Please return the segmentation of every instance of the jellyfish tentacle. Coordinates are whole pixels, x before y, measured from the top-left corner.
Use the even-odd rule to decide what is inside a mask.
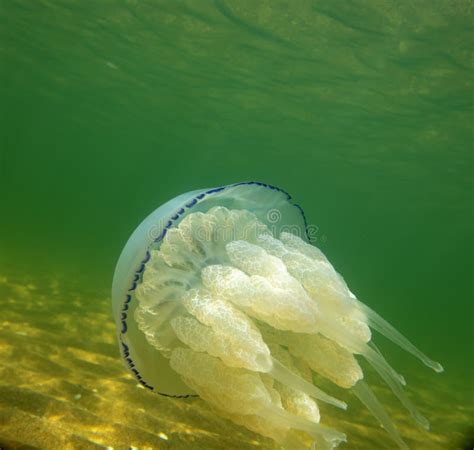
[[[406,395],[399,383],[392,378],[387,376],[385,372],[381,371],[378,367],[374,367],[380,376],[390,388],[394,394],[399,400],[402,404],[409,412],[417,424],[424,429],[429,430],[430,426],[429,422],[416,408]],[[374,349],[376,351],[383,357],[378,349],[374,343],[369,343]]]
[[[301,417],[299,417],[283,409],[273,405],[265,410],[265,414],[272,418],[275,422],[282,421],[292,428],[304,431],[316,438],[321,436],[326,440],[332,442],[337,445],[338,444],[346,441],[346,435],[343,433],[326,426],[315,423]]]
[[[395,443],[403,450],[409,450],[409,448],[403,440],[394,425],[392,421],[379,401],[373,392],[363,380],[360,380],[352,389],[353,392],[372,414],[382,425],[389,434]]]
[[[177,348],[172,351],[170,362],[172,368],[203,398],[218,409],[242,416],[257,414],[261,417],[268,419],[275,425],[284,428],[293,428],[303,431],[316,438],[322,437],[329,441],[338,443],[346,439],[345,435],[337,431],[291,413],[281,408],[281,406],[272,402],[272,397],[259,374],[245,369],[230,368],[217,358],[206,354],[183,348]]]
[[[335,326],[329,321],[323,323],[322,321],[319,325],[319,332],[330,339],[334,340],[353,353],[360,354],[366,358],[368,362],[375,366],[379,367],[382,371],[386,373],[391,377],[397,380],[401,384],[405,386],[406,382],[403,376],[396,372],[381,355],[376,352],[366,344],[354,338],[354,336],[339,327]]]
[[[381,406],[375,398],[375,401],[371,401],[373,395],[370,391],[371,396],[370,394],[363,396],[364,400],[363,403],[375,417],[379,419],[390,434],[394,437],[394,430],[398,436],[398,432],[396,431],[392,422],[385,412],[385,414],[380,412]],[[384,379],[388,379],[392,380],[385,371],[378,369],[379,373],[383,374]],[[350,388],[354,389],[355,386],[359,386],[359,383],[364,382],[360,379]],[[360,388],[355,388],[356,395],[360,396]],[[290,345],[290,350],[298,350],[299,347],[294,348],[294,345]],[[395,383],[393,380],[391,384]],[[325,339],[329,339],[326,336]],[[294,343],[298,345],[298,342]],[[326,376],[328,375],[326,372]],[[368,389],[368,387],[365,388]]]
[[[351,352],[334,341],[320,334],[313,335],[303,335],[293,336],[288,339],[288,350],[293,357],[298,361],[303,361],[315,372],[328,379],[338,386],[347,389],[353,386],[358,380],[363,378],[363,373],[355,357]]]
[[[364,349],[361,353],[365,358],[375,369],[380,371],[384,373],[393,380],[401,385],[406,386],[406,382],[404,377],[393,369],[389,363],[377,353],[371,349],[366,344]]]
[[[167,231],[152,249],[146,269],[137,279],[135,321],[149,343],[169,360],[169,367],[195,392],[234,421],[271,437],[280,443],[288,441],[290,448],[308,449],[308,438],[314,438],[319,448],[330,450],[346,439],[343,434],[319,424],[320,414],[315,398],[346,410],[347,404],[331,396],[313,384],[313,371],[341,387],[351,390],[380,422],[401,449],[408,448],[375,395],[365,383],[357,355],[363,356],[376,371],[420,426],[428,429],[429,423],[416,409],[402,388],[406,384],[404,378],[394,370],[371,340],[371,327],[437,371],[442,371],[441,365],[429,359],[379,315],[355,298],[344,281],[321,251],[297,236],[283,232],[278,239],[253,213],[243,210],[230,210],[221,206],[189,214]]]
[[[228,366],[244,368],[253,371],[268,373],[282,383],[316,398],[343,409],[347,408],[346,404],[332,397],[294,373],[274,358],[269,357],[270,351],[263,341],[259,332],[252,322],[230,304],[220,300],[208,298],[203,292],[195,291],[183,301],[188,311],[199,319],[177,317],[171,321],[171,325],[179,339],[195,351],[205,352],[224,361]],[[206,324],[201,324],[198,319]]]
[[[409,340],[398,331],[389,323],[373,310],[359,300],[354,299],[358,306],[367,317],[371,327],[411,354],[419,359],[427,366],[433,369],[434,371],[439,373],[444,371],[444,369],[440,363],[432,360],[411,343]]]
[[[406,338],[390,324],[374,311],[351,295],[343,279],[332,268],[332,267],[320,250],[313,246],[305,242],[298,237],[285,232],[280,234],[280,241],[284,244],[283,248],[275,244],[271,239],[265,238],[261,239],[262,245],[269,251],[282,257],[290,255],[285,250],[295,251],[300,255],[304,256],[310,259],[314,262],[326,263],[328,267],[332,269],[327,275],[338,275],[339,279],[339,283],[335,283],[334,287],[338,286],[342,293],[345,289],[349,294],[348,300],[341,298],[335,298],[340,308],[350,308],[354,305],[352,309],[361,311],[366,317],[370,326],[416,357],[420,359],[423,363],[437,372],[443,372],[443,367],[439,363],[432,360],[418,349]],[[309,269],[305,268],[306,276],[310,273],[319,274],[318,269],[316,267]],[[295,268],[290,266],[289,269],[292,274]],[[304,281],[301,276],[297,276],[303,283]],[[290,263],[290,261],[285,261],[286,264]]]
[[[269,373],[274,378],[281,383],[289,386],[319,400],[345,410],[347,407],[346,403],[331,396],[312,384],[305,380],[301,377],[293,373],[276,359],[272,357],[273,366]]]
[[[332,450],[334,447],[334,445],[330,442],[324,439],[323,439],[317,443],[315,442],[314,442],[310,450]]]

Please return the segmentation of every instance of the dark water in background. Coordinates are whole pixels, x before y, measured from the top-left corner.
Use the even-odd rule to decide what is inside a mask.
[[[107,296],[116,259],[131,231],[148,213],[173,196],[197,188],[255,179],[283,187],[304,207],[310,223],[319,226],[318,244],[359,297],[446,367],[445,379],[462,390],[470,390],[474,374],[473,341],[473,102],[473,1],[267,1],[28,1],[0,0],[0,199],[0,276],[34,279],[49,276]],[[472,391],[466,391],[466,405],[473,400]],[[426,372],[427,385],[436,375]]]

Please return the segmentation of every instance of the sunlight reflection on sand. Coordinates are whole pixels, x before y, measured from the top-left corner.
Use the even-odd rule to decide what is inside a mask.
[[[100,295],[78,291],[63,285],[57,280],[15,280],[0,275],[0,295],[3,313],[0,322],[0,447],[11,448],[28,446],[47,449],[106,448],[123,449],[127,448],[226,449],[275,449],[272,442],[218,417],[199,399],[173,399],[161,397],[142,388],[123,367],[115,340],[115,326],[112,320],[110,302],[105,292]],[[463,432],[474,419],[474,409],[468,405],[460,387],[448,382],[448,376],[434,377],[415,364],[403,371],[409,383],[408,394],[432,423],[432,433],[418,429],[384,386],[374,377],[369,378],[376,393],[385,405],[405,438],[413,450],[443,450],[461,448],[456,442],[463,442]],[[323,422],[347,433],[350,442],[341,448],[367,450],[381,450],[394,448],[386,434],[350,393],[338,391],[338,396],[350,403],[347,413],[321,404]],[[323,382],[328,391],[336,392],[333,387]]]

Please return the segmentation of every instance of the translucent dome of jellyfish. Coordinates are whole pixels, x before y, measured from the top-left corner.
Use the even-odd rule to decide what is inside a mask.
[[[372,366],[419,425],[428,429],[428,423],[403,392],[404,378],[392,368],[372,341],[372,329],[382,334],[439,373],[443,370],[440,364],[430,360],[392,326],[355,296],[322,252],[309,242],[304,211],[281,189],[259,182],[245,182],[212,189],[203,189],[180,195],[160,207],[143,221],[129,239],[118,261],[113,282],[113,308],[121,353],[127,367],[144,387],[163,395],[178,397],[197,395],[211,406],[216,413],[259,434],[272,438],[281,448],[294,450],[334,448],[347,439],[343,431],[327,427],[318,407],[321,401],[345,409],[345,403],[327,394],[314,383],[314,374],[319,374],[341,388],[351,390],[382,425],[396,444],[403,449],[408,448],[382,405],[366,383],[359,361],[362,357]]]

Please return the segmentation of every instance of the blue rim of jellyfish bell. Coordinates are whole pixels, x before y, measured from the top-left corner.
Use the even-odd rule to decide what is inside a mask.
[[[282,203],[283,207],[296,211],[296,215],[290,214],[292,219],[278,226],[292,226],[298,220],[303,230],[303,238],[309,241],[308,227],[306,217],[301,206],[293,202],[290,194],[279,187],[255,181],[237,183],[210,189],[202,189],[186,193],[176,197],[158,208],[143,221],[132,234],[121,253],[114,273],[112,291],[113,312],[116,323],[120,352],[128,369],[142,386],[163,396],[182,398],[195,396],[179,377],[169,366],[166,359],[146,341],[145,337],[137,327],[132,317],[137,301],[134,302],[134,293],[151,256],[150,249],[159,247],[168,230],[178,225],[188,212],[194,212],[209,199],[230,192],[240,195],[239,190],[251,188],[253,192],[246,192],[250,197],[243,196],[242,201],[247,202],[257,189],[263,189],[279,196],[276,203]],[[149,378],[159,377],[158,372],[167,377],[170,388],[160,389]],[[266,212],[268,218],[269,209],[265,205],[259,207],[261,213]],[[172,394],[162,391],[171,390]],[[258,217],[264,222],[265,217]],[[271,226],[276,224],[270,220]]]

